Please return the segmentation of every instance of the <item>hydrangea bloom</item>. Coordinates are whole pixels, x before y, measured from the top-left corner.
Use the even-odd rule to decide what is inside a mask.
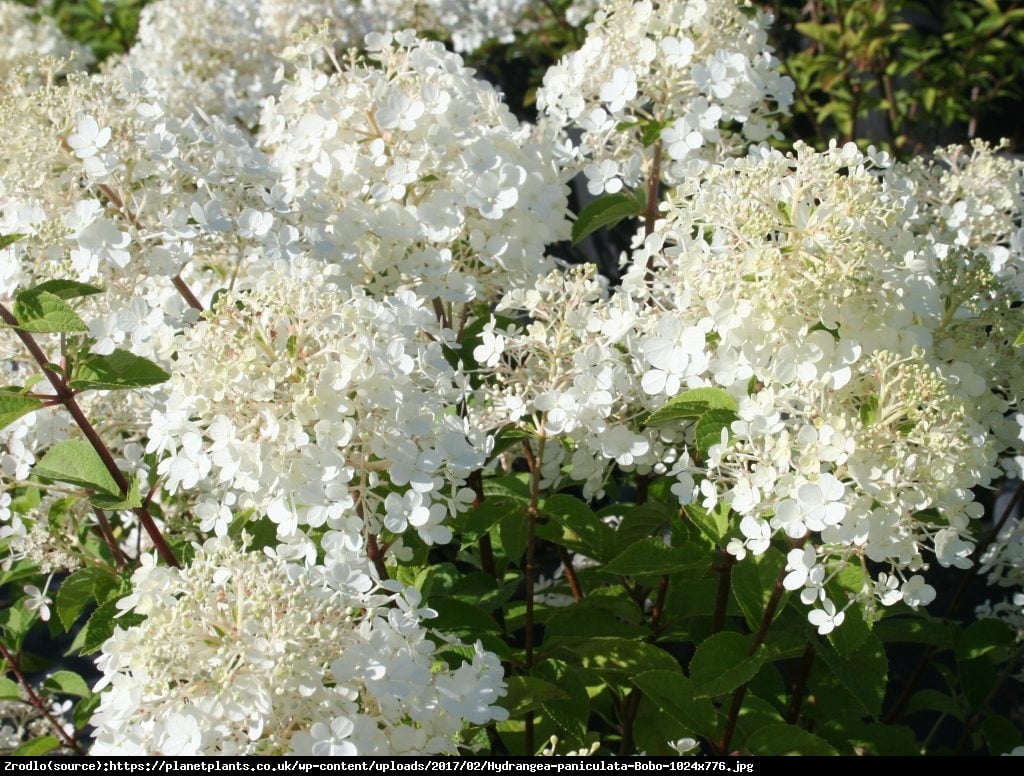
[[[989,274],[986,289],[961,297],[962,286],[943,278],[949,231],[926,228],[906,230],[900,217],[913,203],[905,192],[881,180],[871,161],[851,146],[818,154],[799,147],[795,156],[763,151],[709,170],[702,182],[679,188],[669,199],[665,219],[635,253],[623,288],[655,309],[684,311],[678,332],[705,321],[715,346],[700,370],[671,383],[651,356],[665,346],[655,340],[644,381],[648,392],[669,394],[705,381],[731,390],[739,404],[738,418],[707,453],[706,469],[675,467],[681,501],[699,498],[709,510],[723,501],[741,518],[740,534],[728,548],[738,557],[765,552],[771,536],[814,537],[814,559],[790,561],[790,585],[805,588],[807,603],[816,605],[815,623],[823,633],[840,623],[844,601],[834,607],[824,588],[834,571],[863,558],[890,565],[887,579],[902,579],[902,599],[916,607],[930,599],[921,577],[904,575],[927,566],[929,552],[943,565],[962,566],[973,545],[969,523],[982,512],[969,490],[992,480],[997,455],[1005,449],[1005,420],[992,408],[1005,407],[1005,398],[980,399],[991,372],[946,345],[953,326],[1000,286]],[[880,592],[866,583],[857,598],[893,603],[888,582]],[[1007,309],[988,305],[982,312],[1007,322]],[[678,370],[687,360],[676,354],[664,362]]]
[[[440,653],[451,646],[428,641],[421,619],[434,614],[420,607],[416,591],[355,589],[340,584],[325,567],[303,568],[234,547],[229,539],[208,539],[185,570],[142,567],[133,576],[133,600],[126,602],[147,616],[140,624],[119,630],[104,644],[99,663],[107,689],[91,722],[97,728],[92,754],[242,755],[291,753],[312,755],[455,754],[460,730],[467,724],[484,724],[508,715],[494,704],[504,693],[500,663],[477,645],[457,669],[444,664]],[[143,609],[143,600],[160,601]]]
[[[549,150],[529,139],[528,130],[515,120],[492,87],[474,78],[457,56],[408,32],[395,36],[378,34],[368,38],[369,53],[379,64],[354,62],[330,77],[311,67],[300,67],[277,101],[270,101],[263,120],[262,140],[283,175],[283,185],[295,196],[294,223],[312,242],[314,255],[330,257],[350,281],[382,294],[408,283],[425,297],[460,301],[496,295],[497,290],[525,286],[551,266],[543,247],[567,236],[566,191]]]
[[[263,510],[277,524],[280,539],[295,538],[298,526],[323,526],[354,532],[350,540],[362,546],[364,530],[400,533],[412,525],[426,542],[446,542],[451,533],[442,520],[464,500],[457,486],[482,460],[483,439],[445,408],[454,408],[465,391],[442,351],[443,331],[422,301],[407,291],[378,302],[360,291],[338,290],[338,266],[298,260],[269,267],[234,293],[225,294],[205,318],[185,331],[176,342],[176,360],[165,409],[153,411],[148,450],[162,455],[158,470],[170,491],[217,484],[218,499],[234,493],[239,507]],[[221,534],[228,526],[216,518],[209,526]]]
[[[6,0],[0,3],[0,38],[5,42],[0,52],[0,79],[5,89],[13,91],[31,91],[43,85],[49,78],[64,73],[83,69],[93,62],[92,52],[63,35],[51,17],[39,14],[27,6]]]
[[[788,106],[792,98],[792,83],[777,73],[775,60],[765,40],[771,17],[730,0],[607,0],[599,6],[581,49],[569,54],[547,72],[537,96],[538,106],[555,126],[581,131],[576,154],[591,163],[584,168],[592,192],[613,191],[623,184],[636,187],[647,171],[650,138],[659,136],[668,162],[661,167],[663,180],[676,183],[700,168],[692,162],[716,157],[734,145],[726,128],[732,121],[743,125],[744,138],[756,142],[768,138],[774,130],[770,115]]]

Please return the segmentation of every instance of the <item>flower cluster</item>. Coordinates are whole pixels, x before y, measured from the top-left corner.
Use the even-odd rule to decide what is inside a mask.
[[[312,252],[339,265],[351,284],[363,285],[373,293],[388,293],[401,285],[411,285],[420,295],[452,302],[492,297],[500,290],[527,285],[552,266],[544,254],[545,245],[567,237],[566,192],[550,150],[530,140],[528,129],[520,126],[491,86],[474,78],[458,56],[447,52],[441,44],[420,40],[410,32],[370,35],[366,43],[373,62],[352,62],[330,77],[312,67],[301,67],[264,114],[261,138],[282,176],[282,186],[294,197],[293,220],[312,245]]]
[[[292,43],[309,50],[303,42],[314,28],[329,27],[340,49],[360,45],[366,33],[399,30],[411,27],[451,39],[456,51],[469,53],[491,38],[509,42],[527,5],[526,0],[430,0],[412,3],[405,0],[379,0],[357,3],[346,0],[320,0],[298,4],[281,0],[157,0],[143,7],[136,44],[111,66],[142,70],[155,81],[171,112],[182,117],[196,110],[238,122],[248,128],[256,128],[263,100],[280,92],[282,55]],[[330,63],[330,55],[320,50],[316,61],[322,66]]]
[[[996,456],[1003,452],[1005,422],[982,398],[992,376],[943,346],[945,321],[972,315],[957,283],[945,282],[946,232],[923,228],[917,233],[902,226],[909,199],[884,187],[870,159],[849,146],[817,154],[800,147],[794,157],[767,151],[711,169],[701,182],[679,188],[667,204],[665,219],[637,251],[623,287],[660,310],[685,310],[693,322],[707,321],[715,343],[705,374],[692,377],[730,390],[738,402],[738,418],[706,452],[706,468],[676,469],[682,500],[697,499],[709,510],[723,500],[740,519],[739,534],[729,546],[735,556],[763,553],[776,533],[813,543],[790,554],[788,586],[817,607],[810,617],[824,634],[841,621],[844,601],[832,602],[825,586],[839,570],[864,559],[889,566],[854,597],[889,604],[901,599],[914,607],[935,596],[916,572],[928,564],[924,553],[933,553],[941,565],[965,566],[972,547],[969,521],[982,514],[969,489],[991,482]],[[999,314],[1009,328],[1006,305]]]
[[[365,574],[354,586],[325,566],[301,567],[236,548],[228,538],[207,540],[185,571],[145,564],[133,575],[133,594],[118,603],[122,611],[146,616],[140,624],[119,630],[105,643],[98,663],[104,675],[100,685],[109,686],[91,722],[97,727],[93,754],[232,755],[302,754],[309,755],[455,754],[464,723],[482,724],[508,715],[494,704],[504,693],[500,666],[490,653],[429,641],[421,621],[435,613],[420,607],[417,591],[376,587]],[[460,667],[448,667],[440,652],[455,656],[454,648],[466,655]]]
[[[427,543],[447,542],[451,534],[442,520],[465,499],[458,485],[482,463],[483,437],[471,431],[454,411],[464,392],[457,375],[444,356],[441,331],[433,314],[409,291],[378,301],[361,291],[338,288],[337,266],[298,259],[272,266],[222,297],[204,318],[183,332],[175,343],[176,362],[164,409],[153,410],[147,448],[161,457],[158,470],[168,491],[201,487],[210,497],[200,504],[201,530],[224,534],[230,521],[228,506],[265,512],[276,525],[281,542],[304,542],[298,528],[328,526],[346,534],[348,544],[362,547],[366,531],[400,534],[411,525]]]
[[[7,0],[0,1],[0,38],[5,42],[0,54],[0,81],[8,91],[31,91],[61,74],[86,68],[94,60],[91,51],[64,36],[50,16],[40,15],[36,19],[32,8]]]
[[[650,144],[658,139],[666,160],[660,177],[672,184],[700,171],[703,161],[721,156],[737,145],[732,128],[742,124],[742,138],[758,143],[774,133],[771,116],[787,107],[792,98],[792,81],[780,76],[766,39],[771,17],[730,0],[608,0],[599,7],[582,46],[547,71],[536,101],[554,127],[577,130],[581,136],[573,151],[583,167],[591,194],[613,193],[625,186],[635,187],[651,171],[643,169]]]

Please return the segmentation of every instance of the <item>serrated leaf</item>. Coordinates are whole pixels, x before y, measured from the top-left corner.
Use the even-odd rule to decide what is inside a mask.
[[[95,566],[81,569],[73,573],[62,582],[55,596],[55,607],[58,618],[65,630],[70,630],[87,605],[94,601],[102,603],[99,599],[113,587],[117,587],[117,578]]]
[[[678,509],[652,501],[646,503],[629,506],[615,504],[600,511],[599,516],[611,515],[620,516],[622,521],[614,532],[614,541],[620,545],[627,545],[637,540],[649,537],[653,534],[659,534],[674,519],[678,519]]]
[[[689,543],[678,547],[669,547],[661,539],[647,538],[634,543],[606,564],[604,570],[610,573],[628,576],[670,574],[697,567],[705,567],[709,565],[707,554],[702,548]]]
[[[919,711],[932,711],[941,713],[962,721],[964,717],[964,710],[958,702],[948,695],[935,689],[926,688],[918,691],[913,695],[907,705],[907,715]]]
[[[116,600],[110,600],[99,606],[90,617],[75,643],[80,647],[79,654],[84,655],[95,653],[114,632],[119,627],[126,629],[143,621],[144,617],[133,612],[117,617],[119,611],[116,606]]]
[[[46,292],[54,295],[61,299],[77,298],[101,293],[103,288],[73,280],[53,279],[41,283],[27,290],[34,292]]]
[[[760,728],[747,738],[745,748],[752,755],[808,755],[833,756],[838,754],[837,750],[825,740],[807,731],[793,725],[783,724],[774,724]]]
[[[726,409],[711,409],[702,415],[698,419],[694,428],[695,442],[698,449],[703,452],[708,451],[712,446],[722,443],[722,429],[726,430],[727,439],[730,433],[729,429],[733,421],[737,420],[737,415],[734,411]]]
[[[600,561],[605,561],[608,548],[616,545],[614,533],[608,526],[601,522],[587,504],[579,499],[566,494],[556,494],[544,500],[541,509],[543,515],[549,517],[556,526],[561,529],[561,533],[545,532],[545,538]]]
[[[116,497],[120,497],[119,488],[97,453],[90,443],[83,440],[65,440],[51,447],[33,469],[33,473],[41,477],[95,490]]]
[[[559,688],[565,695],[565,699],[548,699],[540,702],[540,711],[559,728],[568,745],[573,746],[581,745],[585,739],[591,706],[590,700],[584,681],[578,670],[568,662],[557,660],[547,660],[534,669],[534,674],[539,678]]]
[[[711,510],[707,510],[700,504],[695,502],[684,506],[685,515],[712,544],[718,545],[728,532],[730,527],[729,520],[730,509],[727,503],[721,503]]]
[[[0,250],[4,249],[26,236],[25,234],[11,234],[7,235],[0,235]]]
[[[748,655],[750,644],[749,637],[735,632],[727,631],[710,636],[698,646],[690,664],[690,678],[693,683],[694,697],[712,697],[729,692],[750,681],[760,669],[765,657],[763,645],[752,655]]]
[[[0,700],[21,700],[21,691],[18,683],[6,677],[0,676]]]
[[[522,440],[532,437],[528,432],[520,428],[513,426],[506,426],[498,431],[494,437],[494,446],[488,458],[488,461],[494,460],[502,453],[516,445],[521,444]]]
[[[569,606],[559,608],[546,625],[545,632],[544,649],[550,649],[565,646],[595,638],[613,637],[618,638],[641,639],[650,632],[636,622],[626,622],[607,606],[600,596],[590,596]]]
[[[453,597],[443,596],[432,596],[431,605],[436,608],[438,615],[432,622],[440,631],[470,638],[475,638],[480,635],[490,633],[499,633],[499,626],[490,613],[479,607]]]
[[[786,561],[784,556],[777,549],[769,548],[764,554],[733,565],[731,572],[731,592],[746,620],[748,627],[756,631],[762,619],[777,578]],[[778,608],[775,616],[779,615],[785,606],[785,598]]]
[[[4,428],[18,419],[43,406],[43,402],[36,398],[9,393],[4,389],[0,389],[0,428]]]
[[[847,654],[840,653],[827,644],[820,644],[816,654],[827,664],[832,674],[862,707],[864,714],[875,717],[880,715],[887,685],[888,675],[888,661],[883,644],[877,637],[869,632],[863,640],[859,648]],[[845,622],[839,629],[847,627]]]
[[[528,522],[527,515],[520,510],[507,515],[500,520],[497,527],[498,535],[507,560],[512,563],[518,565],[526,549],[528,534]]]
[[[527,712],[536,710],[544,702],[568,700],[569,696],[556,685],[538,678],[530,676],[510,676],[505,679],[508,686],[508,693],[502,700],[503,707],[509,710],[511,716],[520,716]]]
[[[130,480],[129,492],[127,496],[109,496],[102,494],[95,494],[89,500],[92,505],[104,510],[111,511],[131,510],[139,507],[143,504],[138,477],[132,476]]]
[[[83,678],[75,672],[64,670],[60,670],[47,677],[43,683],[43,688],[49,692],[77,697],[86,697],[91,694],[91,690]]]
[[[590,668],[608,677],[632,677],[649,670],[678,670],[679,666],[675,658],[667,652],[654,645],[633,639],[615,638],[593,638],[588,641],[573,645],[569,648],[560,651],[567,652],[576,660],[582,659],[585,667]]]
[[[659,709],[690,731],[710,739],[715,737],[715,711],[710,700],[695,698],[691,680],[678,671],[652,670],[636,675],[632,681]]]
[[[572,242],[576,244],[598,229],[612,226],[627,217],[638,216],[643,213],[643,206],[636,196],[630,193],[618,192],[619,193],[605,195],[590,202],[581,212],[574,223],[572,229]]]
[[[155,363],[122,349],[115,349],[112,353],[105,355],[90,354],[75,365],[73,376],[69,383],[74,390],[114,390],[157,385],[166,381],[171,376]]]
[[[980,657],[1000,647],[1013,643],[1014,635],[1008,625],[1002,621],[989,618],[984,618],[973,623],[965,629],[956,646],[956,655],[959,660],[968,660]]]
[[[43,755],[56,749],[60,746],[60,742],[55,736],[47,735],[27,741],[14,749],[11,753],[12,756],[36,756]]]
[[[738,411],[738,403],[732,395],[722,389],[714,388],[698,388],[685,391],[671,398],[660,408],[652,413],[643,421],[643,425],[652,425],[682,419],[697,419],[709,410],[718,409],[723,410]]]
[[[19,293],[16,297],[13,312],[18,321],[19,328],[32,333],[65,333],[88,332],[88,327],[68,304],[55,294],[45,291],[32,289]]]

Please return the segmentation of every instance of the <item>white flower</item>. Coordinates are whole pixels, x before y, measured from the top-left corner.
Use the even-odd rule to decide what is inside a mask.
[[[933,587],[925,583],[923,575],[914,575],[903,584],[901,591],[903,601],[913,609],[930,604],[936,598],[936,592]]]
[[[38,612],[41,620],[45,622],[49,620],[51,612],[49,607],[52,601],[46,594],[46,590],[41,590],[37,587],[33,585],[27,585],[22,588],[27,596],[24,601],[25,609],[30,612]]]
[[[622,180],[618,177],[619,169],[618,164],[612,160],[606,160],[598,164],[589,164],[584,169],[584,173],[588,179],[588,191],[595,196],[604,193],[612,194],[621,190],[623,185]]]
[[[845,612],[837,611],[833,602],[827,598],[821,601],[822,608],[818,609],[812,609],[808,614],[808,621],[817,628],[819,635],[826,635],[842,624],[845,619]]]
[[[79,158],[86,159],[95,155],[110,142],[111,130],[108,126],[101,129],[96,119],[90,115],[85,115],[79,121],[76,127],[76,131],[68,137],[68,144]]]
[[[601,100],[606,103],[609,111],[614,114],[622,111],[628,101],[636,97],[638,89],[636,75],[632,70],[625,67],[617,67],[611,74],[611,78],[601,85],[599,92]]]

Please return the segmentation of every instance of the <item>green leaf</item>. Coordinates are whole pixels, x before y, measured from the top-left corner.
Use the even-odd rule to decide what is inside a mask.
[[[603,569],[610,573],[627,576],[670,574],[697,567],[705,567],[709,565],[707,554],[702,548],[690,543],[677,547],[670,547],[659,539],[649,538],[634,543],[610,561]]]
[[[93,601],[101,603],[106,594],[118,585],[118,579],[110,573],[94,566],[81,569],[73,573],[62,582],[55,596],[55,607],[58,618],[65,630],[70,630],[84,609]]]
[[[948,695],[935,689],[926,688],[918,691],[913,695],[907,705],[907,715],[919,711],[938,712],[962,721],[965,715],[964,710],[958,702]]]
[[[641,639],[650,632],[636,622],[626,622],[608,607],[609,602],[601,596],[588,596],[581,601],[570,606],[559,608],[546,625],[544,637],[544,650],[575,644],[595,638],[610,637]]]
[[[528,522],[526,514],[521,509],[508,514],[499,521],[497,532],[507,561],[518,565],[526,549],[528,534]]]
[[[722,502],[709,512],[699,503],[695,502],[684,506],[686,516],[711,543],[717,546],[727,534],[730,528],[729,517],[730,510],[728,503]]]
[[[831,673],[862,707],[864,714],[874,717],[880,716],[887,685],[888,675],[888,661],[883,644],[874,634],[868,633],[857,650],[847,654],[843,654],[824,643],[819,644],[817,654],[829,668]],[[847,627],[845,622],[839,629]]]
[[[728,435],[731,424],[737,419],[736,413],[730,410],[722,409],[711,409],[698,419],[694,430],[696,447],[702,452],[706,452],[714,445],[720,444],[722,440],[722,430],[726,429]]]
[[[806,755],[833,756],[838,754],[837,750],[825,740],[811,733],[793,725],[783,724],[776,724],[762,727],[749,736],[746,742],[746,750],[752,755]]]
[[[102,492],[116,497],[121,495],[118,486],[95,450],[89,442],[82,440],[65,440],[51,447],[33,469],[35,475]]]
[[[20,685],[16,682],[6,677],[0,676],[0,700],[21,700],[21,694]]]
[[[36,756],[43,755],[56,749],[60,746],[60,741],[55,737],[51,735],[47,735],[27,741],[16,748],[11,753],[12,756]]]
[[[91,504],[103,510],[112,511],[131,510],[142,506],[143,501],[141,495],[138,477],[132,476],[129,482],[129,492],[127,496],[109,496],[101,494],[95,494],[89,500]]]
[[[510,676],[505,679],[508,686],[508,693],[502,700],[502,706],[507,709],[512,716],[520,716],[527,712],[536,710],[545,702],[570,700],[568,695],[564,691],[554,684],[532,676]]]
[[[711,636],[699,645],[690,663],[690,678],[693,683],[695,697],[712,697],[729,692],[750,681],[760,669],[765,657],[763,645],[752,655],[748,654],[750,643],[750,638],[735,632],[725,631]]]
[[[956,647],[956,655],[959,660],[968,660],[980,657],[1000,647],[1007,646],[1013,642],[1014,636],[1008,625],[1003,621],[987,618],[974,622],[964,630]]]
[[[1015,339],[1013,343],[1014,346],[1018,346],[1024,345],[1024,330],[1022,330]]]
[[[17,294],[13,312],[18,321],[19,328],[32,333],[66,333],[87,332],[88,328],[74,310],[55,294],[34,289],[30,289]]]
[[[786,561],[782,553],[770,547],[764,554],[736,563],[731,570],[731,591],[749,627],[756,632],[760,624],[778,576]],[[775,616],[782,612],[786,599],[782,600]]]
[[[438,612],[438,617],[431,621],[433,626],[437,627],[440,631],[470,638],[475,638],[485,634],[499,633],[499,628],[497,623],[490,613],[476,606],[453,597],[443,596],[433,596],[430,603]]]
[[[993,755],[1007,753],[1024,743],[1024,737],[1019,729],[1011,720],[999,715],[990,715],[981,723],[981,730],[989,749],[989,753]]]
[[[7,235],[0,235],[0,250],[4,249],[26,236],[25,234],[11,234]]]
[[[41,283],[31,288],[31,292],[46,292],[65,300],[73,298],[77,298],[101,293],[103,288],[76,281],[60,279],[53,279]]]
[[[513,513],[519,513],[525,521],[525,514],[523,505],[515,500],[499,496],[485,498],[481,504],[457,515],[452,521],[452,528],[460,534],[463,546],[473,543],[493,526]]]
[[[91,694],[91,690],[82,677],[76,673],[66,670],[60,670],[47,677],[43,683],[43,688],[52,694],[60,694],[78,697],[86,697]]]
[[[116,600],[110,600],[98,607],[90,617],[86,625],[76,638],[74,646],[79,647],[79,654],[86,655],[97,652],[119,626],[126,629],[143,621],[143,617],[133,612],[117,617],[119,611],[116,606]]]
[[[642,121],[642,140],[644,147],[650,147],[660,138],[662,130],[667,126],[667,122],[661,122],[650,119]]]
[[[20,395],[6,388],[0,390],[0,428],[5,427],[27,414],[43,406],[43,402],[36,398]]]
[[[843,745],[851,751],[861,754],[888,756],[907,756],[920,755],[920,748],[910,727],[902,725],[885,724],[878,722],[865,722],[844,721],[836,736],[830,737],[834,744]]]
[[[628,217],[641,215],[643,211],[643,204],[635,194],[624,192],[601,196],[589,203],[578,216],[572,228],[572,241],[575,245],[593,232],[603,227],[609,227]]]
[[[594,638],[559,651],[567,652],[574,661],[582,660],[585,667],[594,669],[607,678],[630,678],[649,670],[678,670],[679,665],[675,658],[667,652],[651,644],[631,639],[613,637],[611,638]]]
[[[591,707],[590,699],[581,673],[569,662],[557,660],[547,660],[534,669],[535,676],[559,688],[565,695],[565,699],[549,699],[540,702],[540,711],[559,728],[568,745],[580,746],[585,740]]]
[[[653,670],[636,675],[631,681],[661,710],[690,731],[710,739],[715,737],[715,711],[710,700],[695,697],[691,680],[678,671]]]
[[[105,355],[90,354],[75,365],[74,374],[69,383],[70,387],[76,390],[113,390],[157,385],[169,379],[170,374],[149,360],[121,349],[115,349],[111,354]]]
[[[602,517],[609,515],[621,516],[621,522],[614,532],[614,541],[620,546],[629,544],[640,539],[649,538],[652,534],[659,533],[674,520],[678,519],[678,508],[655,502],[649,500],[647,503],[630,506],[615,504],[600,511],[598,515]]]
[[[721,410],[738,411],[738,405],[736,399],[726,391],[716,388],[698,388],[685,391],[671,398],[660,408],[652,413],[643,421],[642,425],[653,425],[681,419],[697,419],[710,410],[717,409]]]
[[[600,521],[587,504],[574,496],[563,494],[556,494],[545,499],[541,506],[542,514],[550,518],[555,525],[562,529],[560,534],[550,535],[546,532],[545,538],[600,561],[605,560],[608,552],[613,550],[617,544],[613,530]]]

